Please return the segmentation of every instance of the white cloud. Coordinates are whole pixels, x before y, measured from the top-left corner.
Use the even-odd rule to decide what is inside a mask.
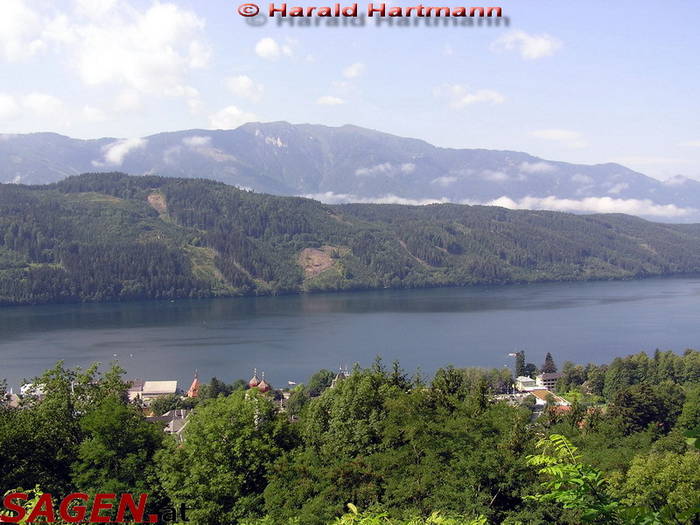
[[[182,144],[194,152],[218,162],[237,161],[236,157],[216,148],[211,145],[211,137],[198,135],[182,138]],[[177,163],[177,157],[182,153],[182,146],[174,146],[165,151],[164,160],[166,163],[173,164]]]
[[[317,99],[317,104],[322,105],[341,105],[345,103],[344,99],[334,96],[326,95],[328,96],[322,96]]]
[[[97,167],[114,166],[121,166],[125,158],[133,151],[145,148],[148,142],[146,139],[138,138],[131,139],[126,139],[117,141],[107,145],[102,148],[103,154],[103,161],[93,161],[93,165]]]
[[[360,62],[358,62],[346,67],[343,71],[343,76],[348,79],[352,79],[361,76],[364,72],[366,68],[364,64]]]
[[[510,177],[505,173],[501,171],[489,170],[485,170],[481,172],[480,177],[488,181],[495,182],[502,182],[510,180]]]
[[[5,121],[10,120],[16,118],[21,115],[21,110],[19,105],[17,101],[14,96],[0,93],[0,121]]]
[[[31,93],[21,98],[21,104],[23,107],[39,116],[56,116],[63,110],[63,102],[55,96],[43,93]]]
[[[45,43],[42,39],[42,33],[45,23],[36,11],[29,7],[31,2],[27,0],[2,0],[2,13],[0,17],[0,57],[10,62],[16,62],[30,57],[45,47]]]
[[[595,182],[593,178],[589,176],[582,174],[574,174],[571,178],[572,182],[579,184],[585,185],[589,185],[594,183]]]
[[[680,143],[679,146],[683,147],[700,148],[700,140],[691,140],[689,141],[685,141]]]
[[[683,208],[672,204],[666,205],[657,204],[647,199],[642,200],[636,199],[618,199],[610,197],[590,197],[579,200],[569,199],[562,199],[552,196],[542,198],[538,197],[526,197],[517,201],[505,196],[496,199],[483,204],[491,206],[498,206],[513,209],[540,209],[566,212],[601,213],[620,213],[659,217],[682,217],[690,215],[698,211],[692,208]]]
[[[83,117],[89,122],[103,122],[107,120],[107,116],[103,110],[99,108],[92,106],[87,105],[83,107],[82,112]]]
[[[553,55],[557,51],[562,47],[562,43],[557,39],[547,34],[533,35],[520,30],[510,32],[502,36],[492,43],[492,50],[499,51],[516,51],[520,53],[521,57],[527,60],[533,60]]]
[[[182,141],[186,146],[194,148],[198,147],[209,146],[211,141],[211,137],[203,136],[193,136],[189,137],[185,137]]]
[[[431,183],[439,185],[443,187],[447,187],[449,186],[458,180],[458,178],[454,176],[442,176],[432,180]]]
[[[106,15],[114,8],[117,3],[117,0],[74,0],[74,1],[79,12],[91,18],[99,18]]]
[[[114,110],[117,112],[130,112],[140,110],[142,107],[143,103],[141,95],[136,91],[132,89],[126,89],[119,93],[113,104]]]
[[[536,138],[557,142],[571,148],[582,148],[587,146],[587,144],[580,133],[574,131],[562,129],[543,129],[539,130],[531,131],[530,135]]]
[[[614,185],[606,192],[612,195],[616,195],[629,188],[629,184],[627,183],[619,183]]]
[[[550,173],[556,171],[556,167],[549,163],[542,161],[530,163],[531,162],[525,162],[521,163],[519,167],[520,171],[527,173],[535,174]]]
[[[360,176],[373,176],[379,174],[385,174],[389,173],[393,171],[393,167],[391,163],[388,162],[375,165],[371,167],[366,167],[360,168],[355,171],[355,175]]]
[[[666,185],[671,186],[681,186],[685,184],[691,180],[691,179],[688,178],[681,175],[676,175],[672,177],[671,177],[664,181],[662,182]]]
[[[443,203],[450,202],[446,197],[438,198],[414,199],[397,196],[393,194],[389,194],[377,197],[362,197],[352,194],[340,194],[332,192],[324,192],[326,193],[307,194],[301,196],[320,201],[327,204],[354,203],[389,204],[415,205],[419,206],[424,205]]]
[[[27,113],[40,117],[51,117],[56,118],[63,115],[64,109],[64,103],[58,98],[48,94],[36,92],[17,97],[7,94],[0,94],[0,120],[9,120],[17,118]]]
[[[209,121],[211,129],[234,129],[248,122],[254,121],[258,120],[255,114],[240,110],[238,107],[231,105],[214,114],[209,117]]]
[[[433,93],[436,98],[445,98],[449,101],[450,105],[453,109],[462,109],[469,105],[477,103],[482,103],[499,104],[505,102],[505,97],[496,91],[490,90],[469,90],[466,86],[455,84],[446,84],[434,89]]]
[[[264,87],[262,84],[254,82],[253,79],[246,75],[237,75],[226,80],[226,84],[229,90],[235,95],[245,98],[254,102],[260,101],[263,95]]]
[[[69,26],[67,30],[72,34],[72,41],[68,49],[80,77],[86,85],[95,87],[108,85],[121,86],[132,99],[141,94],[186,98],[191,107],[199,97],[199,93],[186,82],[190,72],[208,65],[210,53],[209,47],[203,39],[204,21],[193,12],[171,3],[154,2],[149,9],[142,11],[126,2],[113,3],[102,0],[91,2],[84,0],[81,8],[91,10],[92,15],[109,12],[109,16],[88,19]]]
[[[268,37],[259,40],[256,44],[255,51],[258,56],[266,60],[276,60],[283,56],[293,56],[293,51],[290,45],[286,44],[279,44],[275,39]]]
[[[414,172],[416,168],[415,164],[411,163],[404,163],[395,165],[389,162],[385,162],[369,167],[362,167],[355,170],[355,175],[360,176],[367,176],[386,175],[392,177],[402,174],[407,175]]]

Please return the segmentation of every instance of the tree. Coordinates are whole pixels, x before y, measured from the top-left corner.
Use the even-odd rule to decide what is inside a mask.
[[[608,479],[598,470],[583,462],[577,448],[564,436],[553,434],[537,443],[542,454],[528,456],[528,463],[539,468],[539,473],[549,478],[541,484],[544,491],[529,498],[539,503],[556,502],[564,508],[574,511],[579,517],[579,522],[619,525],[636,525],[640,524],[661,525],[671,524],[686,525],[695,524],[700,516],[700,505],[698,499],[698,486],[700,479],[698,464],[700,455],[693,453],[685,463],[668,464],[663,458],[654,457],[651,464],[647,464],[641,459],[634,472],[630,471],[629,484],[622,487],[623,496],[616,497]],[[628,490],[642,490],[633,495]]]
[[[80,490],[91,493],[102,492],[120,494],[127,493],[137,494],[154,492],[155,472],[154,455],[163,445],[164,434],[159,426],[147,422],[135,407],[124,404],[114,397],[108,397],[101,402],[81,420],[80,424],[85,436],[79,448],[76,460],[72,466],[74,484]]]
[[[124,371],[114,364],[102,375],[97,364],[85,369],[66,369],[60,361],[57,365],[32,381],[44,394],[25,399],[26,409],[5,411],[0,418],[0,465],[12,465],[11,469],[0,469],[0,486],[11,487],[31,487],[38,484],[48,493],[67,494],[73,490],[71,481],[72,465],[78,455],[80,445],[86,435],[80,421],[105,399],[109,397],[121,400],[125,400],[128,386],[122,379]]]
[[[677,423],[680,428],[684,430],[700,430],[700,384],[698,384],[689,386],[686,390],[686,397],[681,414],[680,415]]]
[[[515,377],[526,376],[525,365],[525,352],[521,350],[521,351],[517,352],[515,359],[516,359],[515,364]]]
[[[550,352],[547,352],[544,363],[541,370],[542,373],[557,373],[557,368],[555,364],[552,356]]]
[[[683,391],[681,387],[671,382],[665,382],[655,387],[644,384],[639,384],[628,387],[617,392],[610,406],[609,415],[614,418],[619,418],[626,432],[631,433],[643,430],[650,424],[654,424],[663,432],[668,432],[674,425],[683,405]]]
[[[538,374],[538,370],[536,365],[532,363],[527,363],[525,366],[525,376],[533,378]]]
[[[227,397],[219,397],[198,407],[192,415],[185,432],[185,440],[182,446],[174,446],[158,453],[159,474],[166,491],[176,505],[183,503],[191,510],[192,520],[199,523],[212,523],[237,522],[244,518],[258,516],[262,510],[262,493],[267,484],[271,465],[288,445],[289,432],[285,421],[278,416],[271,400],[253,389],[246,392],[236,392]]]
[[[635,507],[648,507],[657,513],[665,509],[666,514],[672,514],[677,517],[686,513],[700,503],[700,454],[694,451],[689,451],[681,454],[670,452],[643,454],[635,457],[622,483],[616,488],[615,492],[623,504]],[[677,522],[684,523],[681,518]]]

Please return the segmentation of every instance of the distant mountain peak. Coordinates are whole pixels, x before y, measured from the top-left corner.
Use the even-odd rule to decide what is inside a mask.
[[[52,133],[0,136],[0,182],[35,184],[54,182],[76,173],[119,170],[134,174],[156,174],[175,177],[208,178],[266,193],[308,196],[330,202],[374,202],[416,204],[440,202],[495,204],[509,207],[580,212],[624,212],[657,219],[678,221],[700,220],[700,183],[680,176],[661,182],[616,163],[581,165],[543,159],[518,151],[436,147],[420,139],[406,138],[349,124],[337,127],[275,121],[247,123],[234,130],[212,130],[196,129],[161,133],[141,138],[110,138],[79,140]]]

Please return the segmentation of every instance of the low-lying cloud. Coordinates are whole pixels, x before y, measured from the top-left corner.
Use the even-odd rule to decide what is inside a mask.
[[[609,197],[590,197],[578,200],[558,198],[554,196],[543,197],[527,197],[517,200],[511,199],[505,195],[497,199],[484,203],[485,205],[505,207],[511,209],[549,210],[566,212],[589,213],[619,213],[658,217],[685,217],[698,212],[693,208],[683,208],[672,204],[662,205],[647,199],[620,199]]]
[[[362,197],[352,194],[343,194],[331,192],[323,192],[325,193],[307,194],[301,196],[312,199],[328,204],[361,203],[362,204],[391,204],[414,205],[426,205],[440,203],[448,203],[449,199],[445,197],[438,198],[415,199],[402,197],[392,194],[376,197]]]
[[[102,148],[103,156],[103,161],[93,161],[93,166],[98,167],[115,166],[121,166],[128,155],[133,151],[145,148],[148,141],[142,138],[131,138],[117,141],[107,145]]]
[[[632,215],[665,218],[683,218],[699,213],[695,208],[685,208],[670,204],[659,204],[647,199],[623,199],[608,197],[591,197],[580,199],[569,199],[552,196],[544,197],[526,197],[517,200],[506,196],[486,202],[481,201],[463,200],[458,204],[494,206],[517,210],[547,210],[574,213],[620,213]],[[320,201],[327,204],[359,203],[368,204],[391,204],[420,205],[439,204],[455,202],[447,197],[407,198],[391,194],[374,197],[363,197],[353,194],[327,192],[302,195],[304,197]]]

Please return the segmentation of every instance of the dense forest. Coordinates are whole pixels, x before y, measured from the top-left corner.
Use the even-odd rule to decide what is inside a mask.
[[[514,211],[492,207],[456,205],[407,206],[361,204],[329,206],[312,200],[258,194],[211,181],[150,176],[135,177],[116,173],[79,175],[47,186],[0,185],[0,305],[66,302],[188,298],[401,287],[454,286],[557,280],[613,279],[700,272],[700,225],[661,225],[625,215],[577,215],[540,211]]]
[[[229,385],[215,378],[201,387],[198,398],[163,397],[146,408],[127,399],[123,372],[116,365],[103,373],[96,367],[80,371],[58,365],[33,382],[43,389],[43,397],[28,395],[17,408],[0,399],[0,486],[7,490],[22,486],[38,498],[42,492],[57,497],[70,493],[148,493],[149,513],[185,506],[191,524],[293,525],[362,524],[366,525],[605,524],[695,524],[700,516],[700,353],[689,349],[682,355],[664,351],[620,358],[607,365],[564,363],[557,392],[573,402],[566,412],[549,403],[536,420],[527,400],[514,401],[497,393],[507,391],[514,379],[508,370],[443,368],[430,379],[407,375],[397,363],[387,368],[379,358],[371,368],[356,368],[343,377],[322,369],[304,385],[296,385],[282,409],[279,390],[264,394],[240,380]],[[148,410],[158,415],[173,408],[194,408],[180,441],[143,417]],[[557,368],[551,355],[539,370]]]

